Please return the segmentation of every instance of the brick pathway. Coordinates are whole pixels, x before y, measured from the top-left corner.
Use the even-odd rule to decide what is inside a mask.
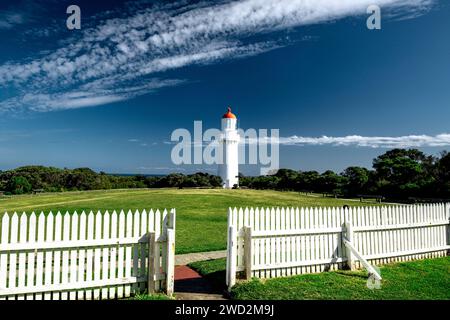
[[[197,253],[178,255],[175,256],[175,296],[177,300],[225,300],[223,293],[219,290],[206,279],[194,270],[188,267],[187,264],[198,261],[203,261],[213,259],[217,259],[226,257],[226,250],[220,251]]]
[[[175,298],[178,300],[225,300],[223,294],[212,285],[208,280],[204,278],[194,270],[185,265],[181,266],[175,266]]]

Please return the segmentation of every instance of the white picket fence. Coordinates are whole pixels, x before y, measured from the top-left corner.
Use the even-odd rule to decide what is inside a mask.
[[[403,206],[338,208],[239,208],[229,209],[228,220],[228,247],[226,280],[229,287],[235,284],[237,274],[241,273],[248,279],[252,277],[269,278],[287,276],[305,273],[312,273],[338,269],[350,264],[352,268],[361,266],[361,262],[349,250],[351,245],[366,260],[372,264],[379,264],[423,258],[445,256],[450,248],[449,222],[450,216],[450,204],[428,204]]]
[[[107,299],[124,298],[146,291],[164,291],[172,295],[174,279],[175,219],[175,209],[168,210],[132,211],[85,213],[45,214],[41,212],[38,216],[33,212],[31,215],[15,213],[11,215],[5,213],[1,220],[0,259],[0,299],[72,300],[79,299]]]

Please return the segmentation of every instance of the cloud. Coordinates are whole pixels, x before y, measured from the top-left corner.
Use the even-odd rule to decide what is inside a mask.
[[[17,25],[23,24],[24,22],[24,18],[22,14],[13,12],[0,12],[0,29],[10,29]]]
[[[80,91],[59,92],[50,94],[46,93],[42,93],[38,90],[8,99],[0,103],[0,109],[9,110],[19,109],[24,106],[27,106],[28,110],[39,112],[55,111],[97,106],[107,104],[124,101],[155,90],[165,87],[178,85],[184,82],[183,80],[166,80],[152,79],[147,84],[136,86],[131,86],[123,88],[119,88],[107,89],[103,79],[100,83],[93,82],[80,87]]]
[[[149,146],[149,143],[146,142],[139,139],[133,138],[132,139],[128,139],[128,142],[134,143],[138,143],[140,147],[145,147]],[[152,142],[154,143],[151,143],[152,146],[156,145],[156,143]]]
[[[215,63],[227,59],[234,59],[257,55],[289,44],[282,40],[261,41],[259,35],[305,25],[321,23],[352,16],[365,14],[368,6],[374,4],[382,6],[385,12],[399,14],[406,11],[410,15],[424,14],[433,4],[435,0],[317,0],[313,1],[297,0],[226,0],[215,3],[202,2],[188,6],[185,1],[154,5],[143,9],[137,6],[118,18],[100,18],[96,26],[83,28],[81,35],[64,40],[65,45],[42,57],[20,61],[11,61],[0,65],[0,87],[12,86],[18,91],[18,95],[0,103],[0,111],[26,110],[37,111],[48,111],[78,108],[128,100],[155,90],[154,86],[146,87],[145,83],[157,74],[187,66]],[[168,79],[162,79],[159,88],[166,87]],[[79,97],[72,96],[81,93]]]
[[[52,7],[58,1],[52,0],[39,1],[33,0],[16,0],[14,1],[2,1],[2,5],[3,9],[0,9],[0,31],[4,30],[8,31],[19,26],[24,26],[17,34],[19,37],[29,29],[30,25],[38,24],[41,19],[48,19],[48,7]]]
[[[400,148],[423,147],[446,147],[450,146],[450,133],[444,133],[433,136],[425,135],[412,135],[393,137],[371,137],[355,135],[344,136],[342,137],[331,137],[327,136],[317,137],[304,137],[300,136],[282,137],[275,140],[275,143],[279,143],[280,145],[301,146],[321,146],[325,145],[338,146],[368,147],[373,148]],[[270,138],[267,138],[262,141],[269,143],[271,142]],[[255,140],[247,140],[247,143],[255,143]]]

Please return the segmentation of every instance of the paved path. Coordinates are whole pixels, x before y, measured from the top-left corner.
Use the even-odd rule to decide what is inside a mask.
[[[223,293],[206,279],[204,278],[194,270],[186,266],[175,266],[175,298],[178,300],[225,300]]]
[[[222,258],[226,257],[226,250],[221,251],[207,252],[176,255],[175,258],[175,296],[177,300],[225,300],[223,292],[194,270],[188,267],[187,264],[198,261],[202,261]]]
[[[222,251],[215,251],[209,252],[195,253],[176,255],[175,258],[175,265],[187,265],[193,262],[200,261],[202,261],[214,259],[225,258],[227,252],[228,251],[224,250]]]

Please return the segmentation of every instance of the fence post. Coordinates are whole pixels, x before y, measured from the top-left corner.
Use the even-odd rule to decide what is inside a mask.
[[[252,243],[252,228],[250,227],[245,227],[244,230],[245,235],[244,242],[244,256],[245,268],[246,280],[250,280],[252,276],[252,250],[253,252]]]
[[[346,220],[345,225],[345,233],[344,235],[345,239],[353,245],[354,234],[351,222]],[[349,247],[345,246],[346,247],[347,263],[350,270],[354,270],[356,269],[355,264],[355,257],[353,253]]]
[[[445,206],[446,217],[448,222],[447,227],[447,238],[446,245],[449,246],[450,244],[450,203],[446,203]],[[450,249],[448,249],[447,252],[447,254],[450,254]]]
[[[447,202],[445,205],[446,209],[447,217],[450,221],[450,202]]]
[[[170,213],[169,214],[169,218],[167,228],[173,229],[175,232],[176,220],[176,209],[171,209]]]
[[[229,283],[229,264],[230,262],[228,258],[228,252],[230,245],[230,239],[229,228],[232,224],[232,211],[231,206],[228,210],[227,221],[227,250],[226,269],[226,285],[230,284]]]
[[[155,273],[156,275],[155,265],[154,260],[155,262],[155,244],[156,246],[155,232],[151,232],[149,233],[148,234],[148,293],[151,294],[155,293]]]
[[[167,285],[166,292],[168,296],[172,296],[174,291],[175,281],[175,229],[167,229],[167,237],[166,248],[167,252],[166,273],[166,281]]]
[[[236,266],[237,242],[236,231],[235,226],[231,225],[228,230],[229,246],[227,252],[228,269],[227,271],[228,275],[227,274],[228,284],[227,282],[228,287],[228,291],[230,291],[233,286],[235,285],[236,281]]]
[[[167,285],[166,292],[168,296],[172,296],[174,291],[174,272],[175,264],[174,266],[175,258],[175,233],[174,229],[167,229],[167,251],[166,276],[166,281]]]

